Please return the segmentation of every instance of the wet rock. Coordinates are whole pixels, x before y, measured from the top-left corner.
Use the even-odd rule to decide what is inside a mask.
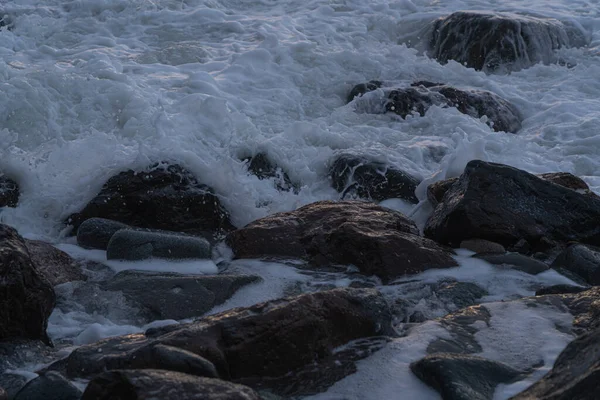
[[[216,379],[206,378],[170,371],[146,369],[148,370],[125,370],[105,372],[97,376],[90,382],[83,395],[82,400],[108,400],[125,399],[148,400],[154,399],[169,400],[260,400],[260,396],[250,388],[237,384]]]
[[[438,205],[427,222],[425,228],[425,236],[443,244],[458,246],[463,240],[475,238],[490,240],[509,247],[525,239],[535,252],[537,247],[545,251],[549,241],[564,243],[575,241],[600,245],[600,200],[551,183],[521,170],[509,166],[476,160],[468,163],[458,182],[453,185],[444,197],[444,202]]]
[[[443,200],[444,196],[451,186],[458,181],[458,178],[450,178],[441,181],[435,182],[427,187],[427,198],[433,207],[436,207]]]
[[[309,260],[313,266],[324,266],[332,264],[355,265],[364,275],[375,275],[387,282],[405,275],[417,273],[430,268],[444,268],[457,265],[450,252],[431,241],[418,236],[418,230],[415,224],[400,213],[371,203],[355,201],[320,201],[300,208],[295,211],[275,214],[255,221],[243,228],[231,233],[227,238],[227,243],[232,247],[236,258],[292,258]]]
[[[0,207],[16,207],[18,203],[20,192],[19,186],[16,182],[2,174],[0,174]],[[2,25],[2,20],[4,19],[0,18],[0,28]]]
[[[91,376],[104,370],[152,368],[156,362],[156,353],[150,350],[153,346],[162,345],[178,348],[201,356],[214,364],[220,376],[224,379],[240,380],[246,378],[253,378],[253,384],[258,385],[256,378],[266,378],[261,383],[268,383],[270,379],[276,378],[279,385],[287,377],[289,385],[294,383],[294,371],[329,360],[337,347],[357,339],[392,334],[390,310],[383,296],[377,290],[344,288],[314,293],[262,303],[251,307],[229,310],[223,313],[207,317],[190,324],[164,327],[146,333],[106,339],[74,350],[63,364],[56,365],[71,377]]]
[[[510,13],[497,13],[470,11],[461,11],[439,19],[433,23],[430,41],[430,56],[443,63],[453,60],[468,67],[487,72],[503,72],[519,70],[541,62],[545,64],[557,62],[555,50],[565,47],[580,47],[585,45],[587,41],[583,33],[578,28],[567,25],[555,19],[529,16]]]
[[[498,265],[507,265],[516,270],[535,275],[548,270],[549,266],[545,263],[529,257],[516,253],[494,254],[485,253],[472,256],[481,259],[491,264]]]
[[[87,276],[82,271],[79,264],[66,253],[45,242],[25,239],[25,243],[32,261],[35,264],[37,271],[41,273],[50,283],[53,286],[67,282],[76,281],[83,281],[87,280]]]
[[[170,346],[161,345],[157,345],[150,348],[153,353],[152,359],[156,361],[155,368],[185,373],[197,376],[213,378],[219,378],[219,375],[213,363],[204,358],[189,351]]]
[[[81,397],[81,391],[57,372],[51,371],[30,381],[18,392],[14,398],[14,400],[79,400]]]
[[[499,254],[503,254],[506,252],[505,247],[497,243],[486,240],[480,239],[468,239],[460,242],[460,248],[468,249],[477,253]]]
[[[348,196],[380,201],[391,198],[400,198],[414,204],[419,203],[414,192],[419,183],[417,179],[406,173],[382,163],[371,161],[365,158],[348,154],[342,154],[336,158],[330,169],[330,175],[333,187],[342,194],[342,198]]]
[[[489,326],[491,315],[489,310],[484,305],[478,305],[465,308],[444,317],[439,320],[441,325],[452,335],[451,339],[440,338],[435,340],[428,345],[427,354],[444,353],[468,354],[481,352],[483,349],[474,336],[478,331],[477,326],[482,323]]]
[[[363,95],[368,92],[375,90],[381,87],[384,84],[380,81],[373,80],[366,83],[362,83],[354,86],[350,92],[347,99],[348,103],[354,100],[355,97],[359,97]]]
[[[9,372],[5,372],[0,375],[0,387],[4,389],[7,399],[14,399],[15,395],[27,384],[28,378],[23,375]]]
[[[209,259],[211,256],[211,247],[209,242],[203,238],[184,235],[173,232],[150,232],[128,229],[124,229],[116,232],[110,239],[107,249],[107,259],[127,260],[132,261],[152,258],[177,259]]]
[[[411,370],[417,377],[440,393],[444,400],[492,400],[496,386],[502,383],[511,383],[524,377],[524,373],[505,364],[475,356],[470,355],[448,354],[441,353],[428,356],[410,365]]]
[[[563,269],[575,274],[583,278],[585,282],[591,285],[600,285],[600,248],[578,244],[573,244],[563,251],[555,260],[552,264],[552,268],[559,270],[559,272]]]
[[[1,387],[0,388],[0,400],[9,400],[7,392]]]
[[[579,293],[587,290],[588,288],[586,287],[569,285],[565,284],[552,285],[554,286],[545,287],[536,291],[535,295],[538,296],[552,294],[560,294]]]
[[[266,154],[260,153],[252,157],[249,157],[243,160],[248,164],[248,171],[255,175],[261,180],[275,178],[275,185],[278,190],[287,191],[292,190],[295,186],[291,181],[287,173],[270,161]]]
[[[596,329],[577,338],[569,344],[558,357],[551,371],[540,380],[521,393],[511,398],[513,400],[570,400],[574,399],[583,400],[592,400],[597,399],[600,388],[600,329]]]
[[[91,200],[81,212],[71,215],[67,221],[76,231],[85,220],[96,217],[109,219],[137,227],[175,231],[205,236],[210,239],[233,229],[228,214],[211,188],[198,182],[193,174],[177,165],[156,165],[144,171],[125,171],[109,179],[95,198]]]
[[[478,300],[484,296],[488,295],[486,290],[473,283],[467,282],[456,282],[458,281],[451,282],[443,281],[434,288],[434,291],[439,298],[446,303],[453,303],[458,309],[477,304]]]
[[[55,295],[49,282],[37,269],[30,256],[24,239],[18,234],[16,230],[6,225],[0,225],[0,340],[16,338],[39,339],[50,344],[46,331],[48,318],[55,304]]]
[[[119,230],[131,228],[129,225],[103,218],[90,218],[81,223],[81,224],[77,230],[77,244],[83,248],[94,249],[99,249],[106,250],[111,237]]]
[[[173,319],[177,320],[200,316],[216,306],[225,302],[242,287],[260,280],[258,276],[242,275],[217,275],[213,276],[199,275],[185,275],[128,271],[123,271],[102,286],[105,290],[122,292],[128,300],[147,310],[151,319]]]

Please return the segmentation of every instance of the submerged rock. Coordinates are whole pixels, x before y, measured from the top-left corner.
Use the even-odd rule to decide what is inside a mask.
[[[535,275],[550,269],[548,265],[543,262],[534,259],[517,253],[493,254],[483,253],[474,255],[473,257],[481,259],[491,264],[498,265],[507,265],[516,270]]]
[[[555,260],[552,264],[552,268],[557,269],[559,272],[564,269],[581,277],[587,283],[591,285],[600,285],[600,248],[592,246],[588,246],[579,244],[573,244],[563,251]]]
[[[0,388],[0,400],[9,400],[7,392],[1,387]]]
[[[502,383],[511,383],[525,376],[523,372],[502,363],[470,355],[440,353],[428,356],[410,365],[412,372],[421,380],[439,392],[444,400],[489,400],[493,399],[496,386]]]
[[[149,400],[153,399],[168,400],[261,400],[260,396],[250,388],[237,384],[216,379],[206,378],[170,371],[145,369],[147,370],[124,370],[105,372],[95,377],[88,385],[81,400],[109,400],[122,399]]]
[[[449,250],[443,249],[433,242],[420,236],[415,223],[396,211],[365,202],[355,201],[320,201],[300,208],[295,211],[275,214],[255,221],[227,236],[227,243],[232,247],[236,258],[292,258],[309,260],[314,266],[325,266],[333,264],[345,265],[354,264],[364,275],[376,275],[385,282],[410,274],[418,273],[431,268],[445,268],[457,265]]]
[[[249,157],[243,160],[248,164],[248,171],[255,175],[261,180],[275,178],[275,185],[278,190],[288,191],[294,188],[294,186],[287,173],[282,170],[282,169],[271,162],[265,153],[260,153],[252,157]]]
[[[529,67],[540,62],[547,64],[558,62],[555,52],[559,48],[584,46],[587,42],[583,33],[579,29],[552,18],[545,18],[509,13],[497,13],[482,11],[460,11],[434,21],[430,41],[430,55],[441,63],[453,60],[468,67],[487,72],[507,72]]]
[[[87,276],[83,273],[79,264],[66,253],[56,248],[50,244],[41,241],[25,239],[25,243],[32,261],[35,264],[37,271],[41,273],[50,283],[53,286],[67,282],[76,281],[83,281],[87,280]]]
[[[355,196],[366,199],[380,201],[391,198],[400,198],[411,203],[416,204],[418,200],[414,193],[419,181],[411,175],[382,163],[371,161],[362,157],[349,154],[342,154],[336,158],[330,169],[330,175],[333,187],[342,194],[342,198],[349,196]]]
[[[0,225],[0,340],[19,338],[39,339],[47,343],[51,343],[46,333],[48,318],[54,307],[56,299],[50,283],[37,269],[29,254],[25,241],[14,229],[6,225]]]
[[[362,83],[354,86],[350,92],[347,98],[348,103],[352,101],[357,97],[361,96],[368,92],[375,90],[382,87],[383,83],[381,81],[373,80],[366,83]]]
[[[58,373],[53,371],[50,371],[30,381],[15,395],[14,400],[80,400],[82,393],[80,390]]]
[[[7,399],[13,400],[16,394],[27,384],[28,378],[23,375],[15,373],[9,372],[5,372],[0,374],[0,387],[4,389]],[[0,399],[2,399],[1,395]]]
[[[81,223],[77,230],[77,244],[83,248],[107,250],[106,249],[111,238],[118,230],[131,228],[129,225],[108,219],[102,218],[90,218]]]
[[[2,174],[0,174],[0,207],[16,207],[18,203],[20,192],[19,186],[16,182]],[[0,18],[0,28],[2,25],[2,20],[4,19]]]
[[[496,242],[508,247],[516,244],[521,240],[525,240],[535,253],[536,248],[546,249],[549,242],[565,243],[573,241],[600,245],[600,199],[592,196],[588,196],[544,180],[526,172],[509,166],[476,160],[468,163],[462,175],[444,196],[444,201],[437,206],[425,226],[425,236],[443,244],[457,246],[464,240],[474,238],[484,239]]]
[[[109,219],[137,227],[182,232],[206,236],[210,238],[233,229],[228,214],[211,188],[198,182],[194,175],[178,165],[153,166],[145,171],[125,171],[109,179],[95,198],[91,200],[81,212],[71,215],[67,221],[76,231],[84,221],[96,217]]]

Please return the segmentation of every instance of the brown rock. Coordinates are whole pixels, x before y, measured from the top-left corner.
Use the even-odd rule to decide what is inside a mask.
[[[66,253],[56,248],[50,244],[41,241],[25,239],[25,243],[29,252],[31,259],[40,273],[44,275],[51,284],[53,286],[67,282],[76,281],[83,281],[87,280],[87,276],[83,274],[79,264]]]

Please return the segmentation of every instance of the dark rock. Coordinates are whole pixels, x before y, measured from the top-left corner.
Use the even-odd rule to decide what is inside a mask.
[[[173,400],[260,400],[260,396],[250,388],[237,384],[216,379],[206,378],[170,371],[145,369],[147,370],[125,370],[105,372],[95,377],[88,385],[81,400],[150,400],[154,399]]]
[[[207,236],[208,239],[233,229],[228,214],[221,205],[219,200],[210,187],[199,183],[193,174],[177,165],[159,165],[144,171],[125,171],[109,179],[95,198],[91,200],[81,212],[71,215],[67,221],[76,231],[85,220],[96,217],[109,219],[137,227],[175,231]]]
[[[600,329],[596,329],[577,338],[566,346],[555,362],[552,370],[539,381],[531,386],[523,392],[511,398],[513,400],[596,400],[600,391]]]
[[[264,153],[260,153],[252,157],[249,157],[243,160],[248,163],[248,171],[255,175],[261,180],[274,178],[276,187],[278,190],[287,191],[293,189],[295,185],[291,181],[287,173],[283,171],[280,167],[274,165]]]
[[[560,294],[579,293],[587,290],[589,288],[564,284],[552,285],[554,286],[545,287],[536,291],[535,295],[538,296],[552,294]]]
[[[333,264],[354,265],[365,275],[376,275],[386,282],[408,274],[418,273],[430,268],[443,268],[457,265],[450,252],[440,247],[433,242],[418,236],[418,230],[415,224],[400,213],[371,203],[355,201],[343,201],[339,202],[321,201],[300,208],[292,212],[279,213],[255,221],[243,228],[231,233],[227,238],[227,243],[232,247],[236,258],[263,258],[267,257],[305,259],[317,266]]]
[[[362,83],[357,85],[353,87],[348,96],[347,101],[348,103],[352,101],[355,97],[364,95],[366,93],[380,88],[383,84],[382,82],[373,80],[366,83]]]
[[[130,226],[119,222],[103,218],[90,218],[81,223],[77,230],[77,244],[83,248],[94,249],[99,249],[106,250],[111,237],[119,230],[124,229],[131,228]]]
[[[38,377],[30,381],[18,392],[14,398],[14,400],[79,400],[82,394],[80,390],[58,373],[53,371],[50,371],[45,374]]]
[[[548,240],[565,243],[575,241],[600,245],[600,200],[551,183],[528,173],[509,166],[476,160],[469,162],[458,182],[451,187],[444,197],[444,202],[438,205],[427,222],[425,228],[425,236],[435,240],[439,243],[457,246],[465,239],[478,238],[493,241],[509,247],[523,239],[527,241],[535,252],[537,246],[546,249]]]
[[[0,207],[16,207],[18,203],[20,192],[19,185],[14,181],[2,174],[0,174]],[[0,19],[0,26],[1,28],[3,19]]]
[[[488,294],[486,290],[473,283],[467,282],[449,282],[442,282],[434,288],[434,291],[439,298],[446,303],[453,303],[458,309],[477,304],[477,301]]]
[[[153,368],[185,373],[197,376],[212,378],[219,378],[219,375],[213,363],[202,357],[189,351],[170,346],[158,344],[148,349],[153,353],[149,359],[154,361]]]
[[[0,387],[4,388],[4,390],[7,396],[7,399],[14,399],[15,395],[25,386],[28,380],[25,376],[18,374],[9,372],[5,372],[0,375]]]
[[[0,388],[0,400],[9,400],[7,392],[1,387]]]
[[[503,254],[506,252],[505,247],[497,243],[486,240],[480,239],[468,239],[460,242],[460,248],[468,249],[476,253],[480,253]]]
[[[42,274],[53,286],[67,282],[76,281],[83,281],[87,280],[87,276],[82,271],[79,264],[66,253],[45,242],[25,239],[25,243],[32,261],[35,265],[38,272]]]
[[[426,357],[410,365],[412,372],[421,380],[439,392],[444,400],[491,400],[494,396],[494,392],[497,385],[503,383],[510,383],[518,380],[523,377],[524,373],[505,364],[475,356],[443,353],[438,353]]]
[[[23,366],[28,365],[47,364],[56,360],[56,350],[39,340],[21,339],[10,339],[8,340],[0,340],[0,374],[8,370],[16,370],[23,369]],[[0,385],[6,389],[12,388],[11,384],[4,380],[5,377],[9,382],[14,382],[14,376],[7,376],[3,373],[0,377]],[[18,381],[14,383],[18,386]]]
[[[415,204],[419,201],[414,192],[419,183],[417,179],[406,173],[382,163],[371,161],[361,157],[348,154],[342,154],[336,158],[330,169],[330,175],[333,187],[342,194],[342,199],[348,195],[379,201],[391,198],[399,198]]]
[[[556,62],[555,50],[565,47],[580,47],[586,44],[584,34],[578,29],[551,18],[544,18],[506,13],[497,13],[470,11],[460,11],[434,21],[430,43],[430,55],[442,63],[454,60],[467,67],[488,72],[507,72],[529,67],[540,62],[547,64]]]
[[[435,182],[427,187],[427,198],[433,207],[436,207],[439,203],[443,201],[444,196],[451,186],[459,180],[455,177],[436,182]]]
[[[150,232],[128,229],[124,229],[115,233],[110,240],[107,249],[107,259],[128,260],[132,261],[137,260],[142,260],[150,258],[181,259],[207,259],[211,258],[211,247],[209,242],[203,238],[179,234],[172,232]]]
[[[37,269],[30,256],[24,240],[15,229],[5,225],[0,225],[0,340],[15,338],[40,339],[49,345],[50,341],[46,333],[48,318],[55,304],[55,295],[49,282]]]
[[[600,248],[578,244],[573,244],[563,251],[555,260],[552,264],[551,267],[558,270],[564,269],[578,275],[585,280],[585,282],[591,285],[600,285]]]
[[[104,284],[103,288],[110,291],[121,291],[127,299],[148,310],[151,319],[173,319],[177,320],[200,316],[207,312],[215,306],[223,303],[242,287],[260,280],[258,276],[240,275],[221,275],[209,276],[199,275],[195,276],[170,274],[141,273],[133,271],[123,271]]]
[[[513,269],[530,274],[535,275],[548,270],[549,266],[545,263],[529,257],[516,253],[495,254],[484,253],[473,255],[473,257],[481,259],[491,264],[498,265],[509,265]]]
[[[331,358],[337,347],[357,339],[392,334],[390,310],[383,296],[377,290],[344,288],[302,295],[297,297],[276,300],[246,308],[240,308],[204,318],[193,323],[156,329],[152,332],[109,338],[96,343],[75,349],[58,369],[63,368],[70,377],[80,377],[91,376],[104,370],[154,368],[157,362],[156,352],[151,351],[152,346],[161,345],[175,347],[198,355],[213,363],[222,378],[237,380],[248,378],[279,378],[278,384],[288,377],[288,384],[294,383],[293,372],[310,365],[314,366]]]
[[[452,339],[447,339],[441,338],[435,340],[428,345],[427,354],[444,353],[468,354],[481,352],[483,349],[474,336],[479,331],[476,327],[478,322],[482,322],[489,326],[491,315],[488,309],[483,305],[478,305],[465,308],[444,317],[439,320],[441,326],[451,333]]]

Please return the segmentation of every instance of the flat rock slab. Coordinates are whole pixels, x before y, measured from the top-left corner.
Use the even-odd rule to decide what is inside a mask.
[[[211,247],[209,242],[203,238],[186,235],[178,234],[174,232],[154,232],[126,229],[122,229],[113,234],[108,244],[107,251],[107,259],[127,260],[132,261],[153,258],[176,259],[207,259],[211,258]]]
[[[587,283],[591,285],[600,285],[600,248],[592,246],[588,246],[579,244],[574,244],[565,249],[555,260],[552,264],[551,267],[560,271],[564,269],[581,277]]]
[[[250,388],[237,384],[216,379],[199,377],[177,372],[146,369],[148,370],[123,370],[106,372],[95,377],[88,385],[81,400],[113,400],[117,399],[144,400],[238,400],[261,400],[260,396]]]
[[[355,265],[364,275],[376,275],[385,282],[410,274],[418,273],[431,268],[445,268],[457,265],[450,250],[444,249],[432,241],[419,236],[415,223],[398,212],[371,203],[356,201],[320,201],[300,208],[295,211],[275,214],[255,221],[243,228],[233,232],[227,236],[227,243],[232,247],[236,258],[293,258],[307,260],[316,266],[339,265]]]

